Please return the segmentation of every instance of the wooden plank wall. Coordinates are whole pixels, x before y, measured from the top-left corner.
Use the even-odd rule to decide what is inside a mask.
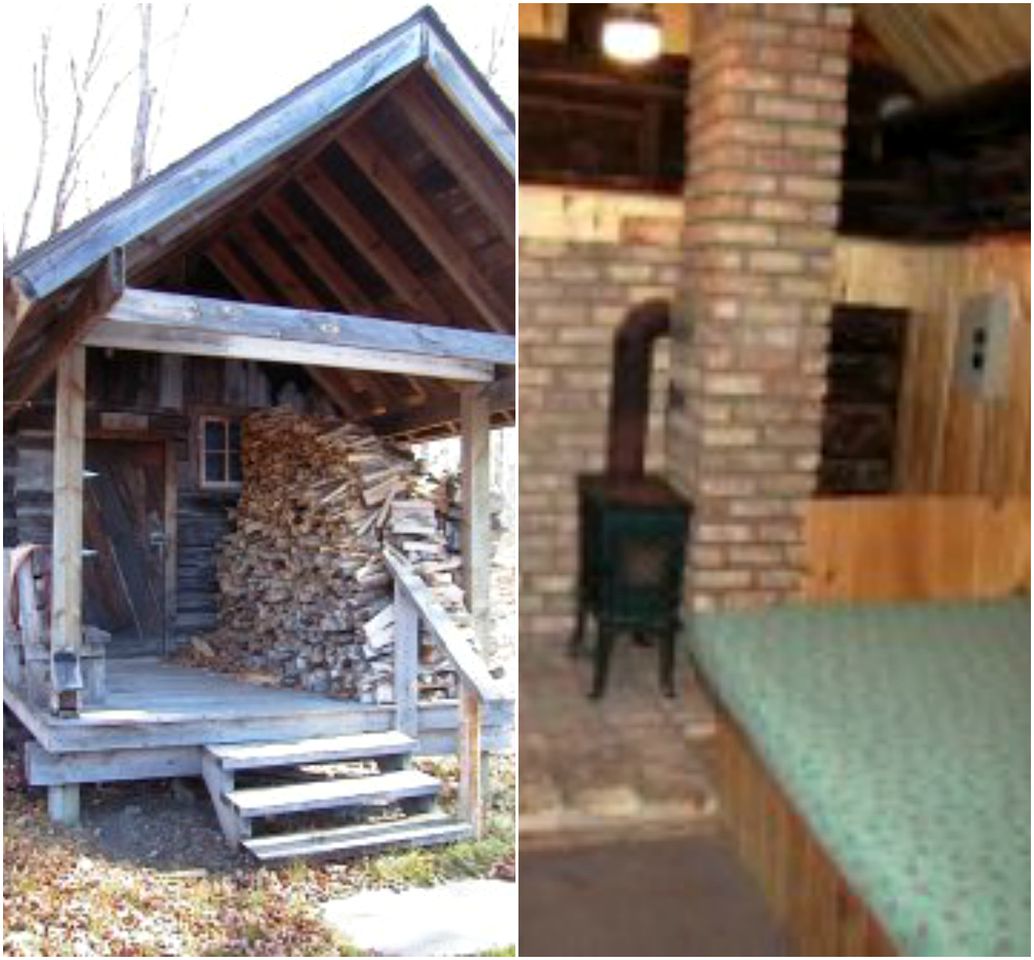
[[[236,492],[199,489],[197,464],[192,450],[191,431],[197,415],[204,412],[240,416],[276,401],[276,384],[265,365],[208,358],[167,358],[125,351],[89,351],[87,436],[171,440],[176,460],[176,617],[173,632],[180,637],[215,626],[217,592],[213,548],[230,530],[227,510],[236,500]],[[5,535],[14,543],[50,543],[53,511],[53,405],[46,394],[34,410],[19,415],[15,427],[5,435]],[[286,393],[302,403],[309,402],[303,388],[286,386]]]
[[[905,308],[911,312],[899,412],[896,489],[904,493],[1030,496],[1030,239],[1026,236],[944,246],[908,245],[841,239],[836,251],[836,299],[848,303]],[[988,401],[968,393],[952,383],[959,307],[968,296],[1001,288],[1008,290],[1016,309],[1011,341],[1008,396]]]
[[[807,571],[802,592],[808,601],[889,601],[998,598],[1030,592],[1030,498],[996,501],[982,496],[932,497],[904,496],[819,499],[808,504],[805,522],[805,560]]]

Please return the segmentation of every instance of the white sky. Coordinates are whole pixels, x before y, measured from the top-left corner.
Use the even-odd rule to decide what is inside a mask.
[[[151,77],[167,94],[153,168],[157,171],[415,12],[423,4],[406,0],[290,0],[274,3],[264,0],[191,0],[189,16],[176,51],[168,41],[155,51]],[[68,129],[59,122],[69,114],[68,57],[74,51],[85,59],[98,4],[85,0],[33,0],[4,4],[0,48],[0,89],[3,99],[3,128],[7,133],[2,153],[3,215],[5,234],[14,242],[33,179],[38,141],[32,90],[33,60],[38,56],[40,33],[49,25],[52,29],[50,88],[56,154],[63,155]],[[493,26],[505,36],[493,85],[512,110],[516,102],[516,4],[510,0],[438,0],[433,5],[451,33],[480,69],[486,69]],[[89,187],[74,199],[65,226],[127,187],[135,105],[135,78],[130,78],[119,92],[84,164]],[[133,0],[108,0],[113,37],[105,87],[132,69],[137,55],[139,23]],[[155,0],[153,33],[156,44],[173,33],[182,15],[183,0]],[[46,238],[54,182],[44,182],[42,204],[30,236],[30,244]]]

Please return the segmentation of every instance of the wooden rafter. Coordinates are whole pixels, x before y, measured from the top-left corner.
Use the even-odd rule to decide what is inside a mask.
[[[345,266],[335,258],[305,224],[281,195],[273,195],[263,206],[263,211],[267,213],[277,229],[295,252],[338,299],[342,308],[347,310],[370,311],[373,307],[372,301],[349,275]]]
[[[514,326],[514,309],[491,285],[480,268],[401,169],[364,130],[357,128],[340,141],[340,145],[418,237],[434,258],[449,275],[476,308],[488,326],[497,330],[512,330]]]
[[[487,216],[503,238],[511,247],[515,246],[515,196],[512,183],[506,183],[500,178],[498,170],[494,168],[449,117],[419,84],[411,84],[407,88],[405,97],[400,98],[402,109],[410,123]]]
[[[252,275],[232,249],[224,243],[217,243],[209,248],[205,255],[240,298],[257,302],[269,299],[263,287]],[[306,372],[334,404],[347,416],[354,419],[362,415],[352,399],[347,377],[339,371],[334,371],[313,365],[305,365]]]
[[[121,248],[116,248],[89,273],[67,307],[60,311],[58,321],[50,326],[48,335],[38,349],[5,385],[7,402],[17,404],[26,401],[36,393],[54,373],[63,354],[102,320],[107,311],[123,292],[125,281],[124,255]],[[5,420],[10,408],[5,403]]]
[[[281,292],[284,302],[306,309],[324,309],[329,306],[308,283],[281,255],[252,223],[242,223],[235,229],[234,238],[263,272]]]
[[[184,223],[177,223],[174,237],[161,236],[161,245],[164,251],[158,259],[153,259],[153,254],[131,248],[127,268],[135,283],[142,286],[150,284],[165,274],[168,264],[180,257],[189,249],[205,245],[233,228],[235,224],[251,215],[263,198],[281,189],[305,168],[346,130],[379,104],[416,69],[416,65],[409,65],[365,95],[361,101],[352,105],[344,115],[308,140],[303,148],[293,150],[272,162],[271,171],[250,177],[226,196],[220,198],[219,208],[214,214],[208,206],[202,207],[197,213],[181,219],[193,226],[201,225],[200,229],[183,230]]]
[[[352,400],[347,385],[339,371],[310,365],[305,368],[308,375],[326,395],[336,405],[351,419],[357,419],[362,415]]]
[[[451,319],[445,309],[364,214],[338,189],[327,175],[314,166],[299,175],[297,183],[352,245],[362,252],[363,256],[403,301],[429,322],[441,325],[451,325]]]
[[[266,303],[272,298],[264,287],[250,272],[230,246],[224,243],[217,243],[206,249],[204,255],[241,299],[257,303]]]
[[[395,435],[408,434],[431,429],[440,425],[457,422],[461,417],[461,402],[459,394],[454,393],[431,401],[415,409],[402,412],[394,412],[381,416],[369,418],[366,422],[375,432],[385,435]],[[489,412],[492,416],[515,410],[515,381],[513,376],[504,376],[483,387],[489,407]]]

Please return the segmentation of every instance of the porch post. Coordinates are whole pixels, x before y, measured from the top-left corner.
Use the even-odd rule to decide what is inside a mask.
[[[464,388],[461,398],[462,539],[463,581],[466,602],[472,618],[477,642],[482,652],[487,654],[490,641],[491,516],[490,503],[490,401],[487,389],[477,386]],[[490,759],[481,748],[481,710],[477,697],[461,683],[460,731],[460,805],[464,815],[473,826],[477,837],[482,829],[482,802],[489,795]]]
[[[490,415],[488,397],[480,387],[467,387],[461,396],[462,448],[462,527],[463,583],[467,606],[471,614],[478,643],[484,651],[489,641],[489,608],[491,552],[490,505],[490,445],[489,441]]]
[[[52,707],[54,711],[77,713],[81,703],[81,671],[79,662],[82,639],[82,598],[83,480],[85,409],[85,347],[77,343],[69,348],[58,361],[55,424],[53,498],[51,661]]]

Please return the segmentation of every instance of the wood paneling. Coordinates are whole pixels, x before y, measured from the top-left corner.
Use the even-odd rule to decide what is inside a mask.
[[[1030,244],[1029,235],[949,246],[903,245],[843,239],[837,244],[834,299],[840,302],[907,309],[911,313],[900,399],[896,489],[906,493],[943,494],[979,494],[1000,497],[1030,495]],[[1005,398],[989,400],[963,390],[953,382],[959,311],[968,296],[1005,289],[1014,305],[1010,345],[1008,389]]]
[[[718,786],[722,808],[739,857],[758,882],[774,915],[785,927],[795,956],[895,956],[898,952],[873,913],[855,893],[765,767],[748,740],[725,710],[719,708],[717,732]]]
[[[1030,499],[1011,499],[998,502],[978,497],[864,497],[812,501],[808,504],[805,520],[805,576],[803,594],[808,601],[888,601],[995,598],[1030,591]]]
[[[933,98],[991,79],[1030,64],[1030,4],[878,3],[858,5],[858,15],[891,57],[923,95]]]

